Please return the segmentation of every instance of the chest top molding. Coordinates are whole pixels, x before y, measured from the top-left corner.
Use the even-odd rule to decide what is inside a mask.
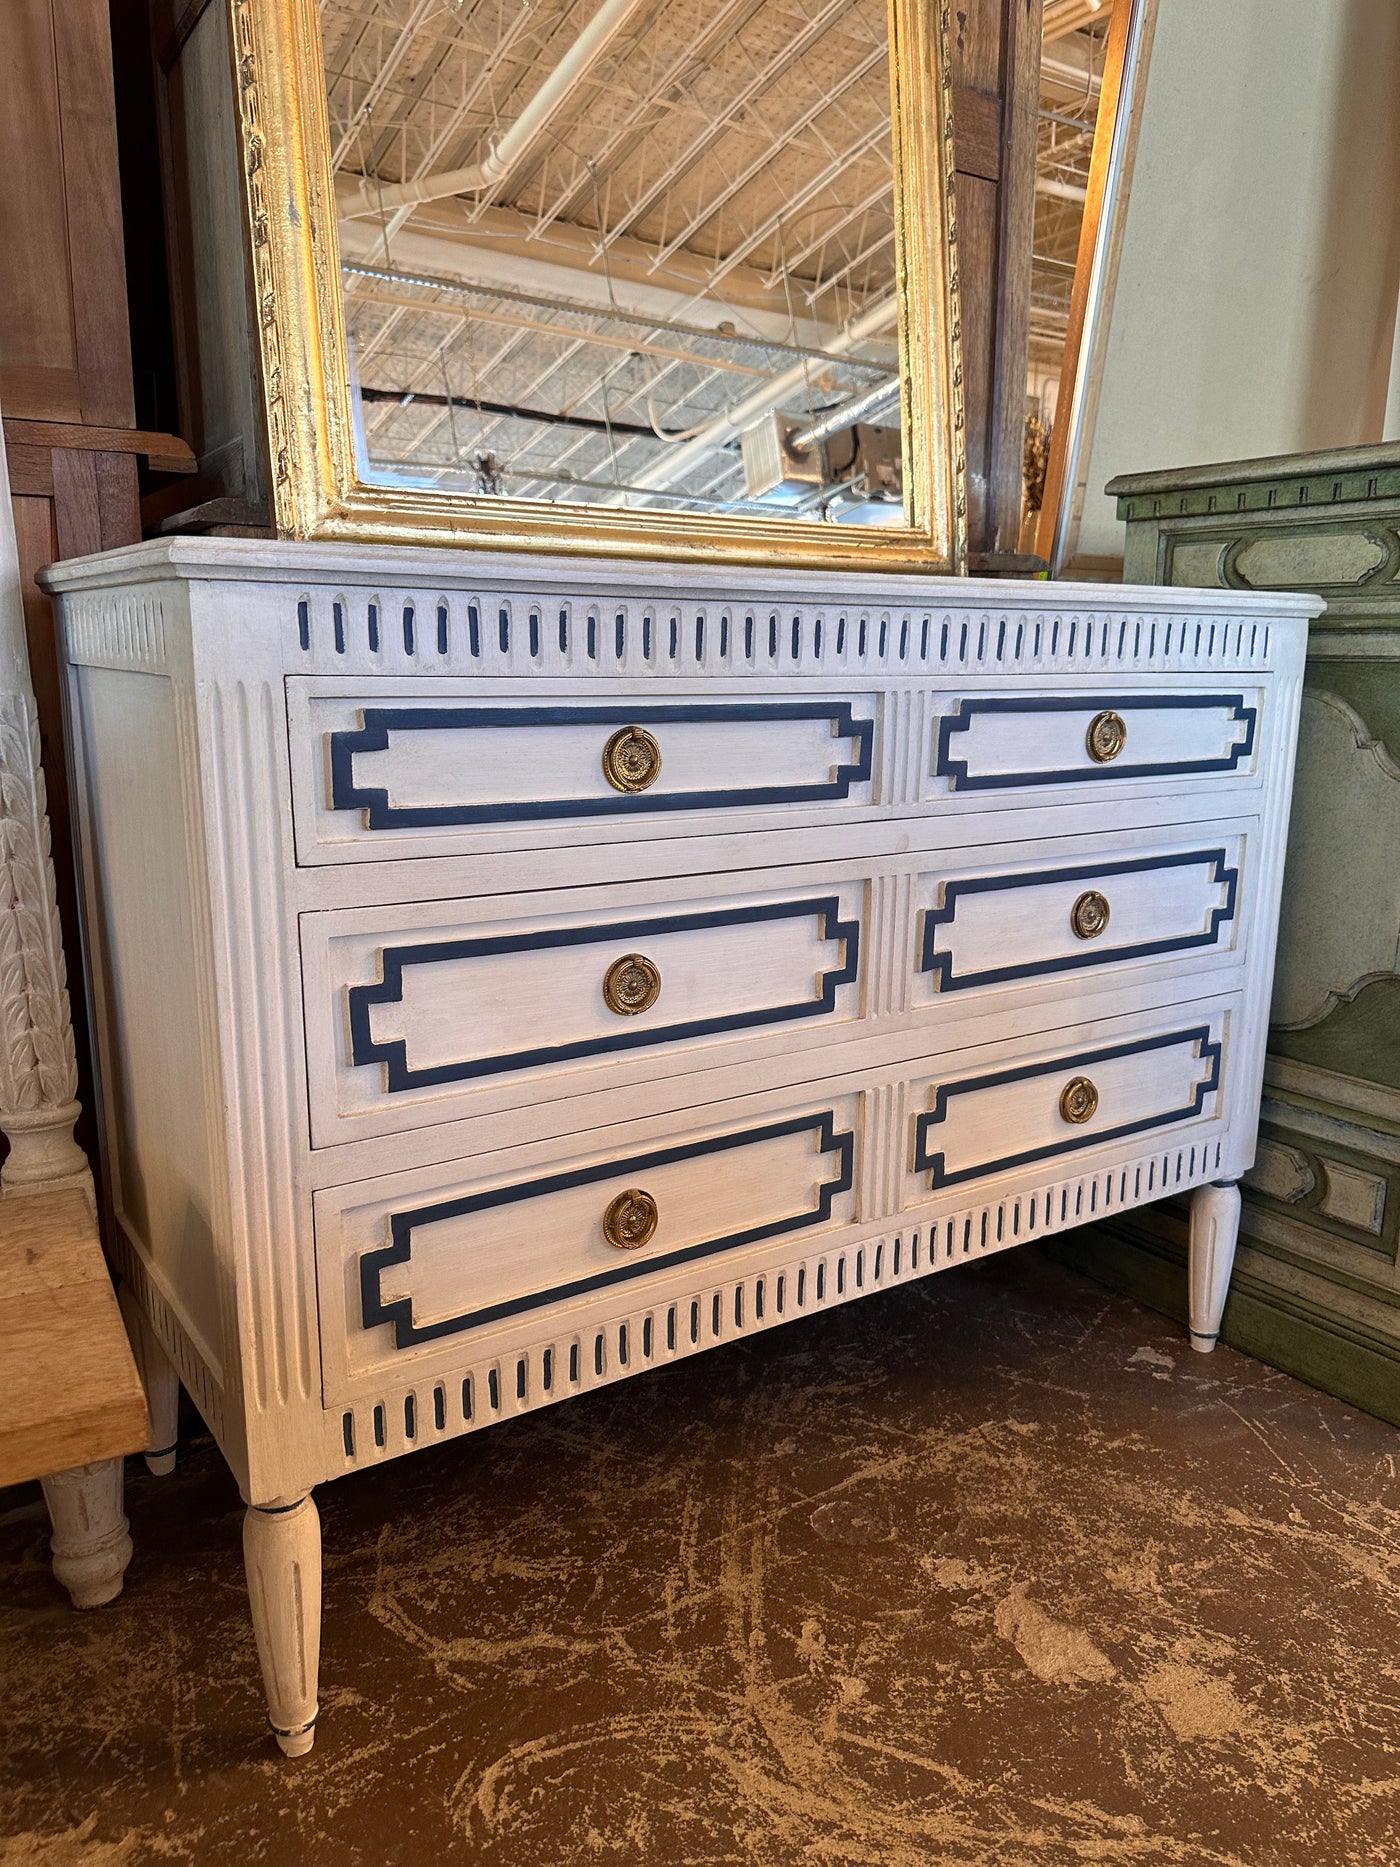
[[[1123,590],[1107,584],[1006,583],[949,577],[844,577],[676,566],[599,566],[598,562],[240,540],[165,540],[51,566],[44,579],[56,593],[102,592],[68,610],[83,619],[66,644],[74,661],[131,661],[136,598],[144,616],[172,616],[183,608],[183,583],[195,614],[236,604],[238,619],[276,647],[286,674],[450,674],[555,680],[561,676],[837,676],[841,674],[980,674],[1272,667],[1275,630],[1302,627],[1320,606],[1316,598],[1270,592],[1266,609],[1223,590]]]
[[[83,623],[68,634],[72,660],[130,660],[132,600],[137,594],[171,614],[185,607],[179,586],[187,585],[197,633],[205,612],[224,628],[235,590],[239,621],[275,649],[285,673],[534,677],[776,677],[1168,671],[1175,669],[1266,670],[1274,665],[1274,633],[1303,628],[1318,599],[1271,592],[1267,613],[1230,593],[943,578],[804,575],[662,566],[622,566],[396,549],[338,549],[247,540],[181,540],[149,544],[54,566],[45,574],[48,587],[68,594],[102,588],[103,596],[74,606]]]

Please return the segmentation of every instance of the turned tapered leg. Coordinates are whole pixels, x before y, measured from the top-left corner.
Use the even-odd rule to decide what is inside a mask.
[[[153,1475],[162,1476],[173,1472],[176,1462],[180,1384],[177,1372],[127,1286],[119,1288],[119,1303],[146,1396],[150,1426],[150,1440],[145,1456],[146,1465]]]
[[[52,1524],[51,1553],[55,1577],[69,1592],[74,1608],[85,1609],[104,1605],[120,1594],[133,1548],[123,1507],[123,1460],[111,1459],[53,1474],[41,1480]]]
[[[316,1717],[321,1615],[321,1549],[319,1515],[310,1495],[291,1505],[247,1509],[244,1525],[244,1556],[251,1611],[268,1703],[270,1726],[283,1752],[290,1757],[305,1755],[313,1746]]]
[[[1217,1342],[1233,1264],[1240,1223],[1241,1197],[1237,1183],[1230,1182],[1199,1186],[1191,1194],[1189,1237],[1189,1310],[1191,1347],[1200,1352],[1211,1352]]]

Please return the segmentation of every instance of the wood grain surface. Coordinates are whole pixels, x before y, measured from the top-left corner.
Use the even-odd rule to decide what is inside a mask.
[[[146,1403],[100,1246],[95,1220],[81,1192],[16,1196],[0,1200],[0,1378],[7,1400],[0,1423],[0,1485],[15,1483],[144,1449],[148,1433]]]

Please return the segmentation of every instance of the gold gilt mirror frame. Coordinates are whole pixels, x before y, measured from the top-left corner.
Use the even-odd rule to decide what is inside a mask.
[[[588,553],[604,556],[777,565],[810,570],[954,571],[964,565],[965,510],[947,0],[888,0],[895,269],[903,468],[903,525],[862,526],[742,513],[696,513],[621,504],[550,503],[366,479],[359,467],[318,0],[230,0],[248,236],[275,518],[281,536],[303,539]]]

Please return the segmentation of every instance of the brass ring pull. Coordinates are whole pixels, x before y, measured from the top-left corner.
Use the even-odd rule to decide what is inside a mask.
[[[602,756],[602,769],[607,780],[614,789],[626,793],[636,793],[651,787],[660,773],[662,761],[659,745],[651,734],[638,726],[627,726],[614,733],[607,741]]]
[[[651,1008],[660,996],[661,976],[658,966],[643,954],[631,953],[618,958],[608,968],[603,981],[603,995],[608,1008],[618,1015],[637,1015]]]
[[[1074,934],[1081,939],[1087,940],[1095,938],[1104,932],[1109,922],[1110,908],[1106,897],[1098,891],[1090,890],[1079,895],[1071,910],[1071,924]]]
[[[1124,748],[1127,737],[1127,725],[1120,714],[1111,709],[1097,713],[1090,722],[1086,735],[1086,745],[1089,756],[1097,763],[1107,763],[1117,758]]]
[[[1095,1085],[1086,1077],[1080,1076],[1071,1079],[1063,1088],[1059,1100],[1059,1112],[1066,1122],[1077,1125],[1085,1123],[1093,1117],[1099,1107],[1099,1096]]]
[[[655,1234],[659,1216],[656,1201],[648,1192],[639,1188],[629,1188],[617,1195],[607,1207],[603,1220],[604,1237],[609,1244],[620,1249],[638,1249],[647,1244]]]

